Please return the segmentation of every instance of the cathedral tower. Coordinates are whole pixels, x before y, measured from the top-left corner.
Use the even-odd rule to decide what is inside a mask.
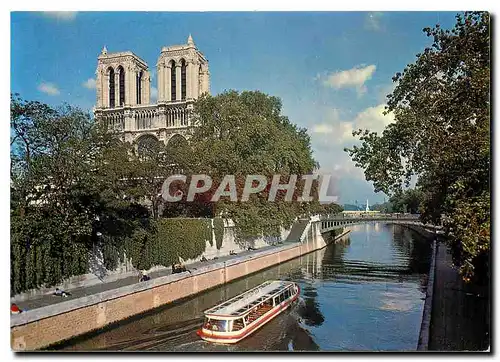
[[[158,99],[156,103],[151,103],[150,96],[150,74],[146,62],[130,51],[110,53],[104,48],[98,58],[98,63],[96,73],[96,84],[97,102],[94,112],[96,120],[105,123],[108,128],[120,133],[124,141],[141,144],[156,140],[168,144],[171,139],[180,137],[186,140],[190,137],[195,126],[192,120],[194,101],[203,94],[209,92],[209,80],[208,61],[195,45],[190,34],[186,44],[163,47],[157,63]]]
[[[105,109],[132,106],[150,103],[150,76],[147,64],[140,58],[130,51],[113,53],[108,53],[105,46],[98,58],[98,64],[96,72],[96,85],[97,101],[96,108],[101,109]]]
[[[186,44],[163,47],[157,63],[158,85],[158,103],[165,103],[195,100],[203,94],[209,92],[209,80],[208,61],[204,56],[196,47],[190,34]]]

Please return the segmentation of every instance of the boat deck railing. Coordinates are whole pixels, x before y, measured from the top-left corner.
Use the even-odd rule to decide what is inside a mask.
[[[207,314],[215,313],[219,311],[232,304],[241,300],[247,299],[262,291],[262,289],[263,289],[273,283],[272,281],[268,281],[264,283],[243,293],[228,300],[227,301],[215,306],[210,309],[205,311],[204,313]]]
[[[286,288],[290,286],[291,282],[287,283],[272,281],[268,281],[248,291],[214,307],[204,312],[206,314],[217,314],[231,316],[239,316],[244,314],[256,306],[260,304]],[[266,291],[263,295],[255,299],[255,296],[262,292],[267,288],[269,288],[273,284],[278,284],[276,287]],[[223,311],[232,305],[235,305],[231,309],[235,311]]]

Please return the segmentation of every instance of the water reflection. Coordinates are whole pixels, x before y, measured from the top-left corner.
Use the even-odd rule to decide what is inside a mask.
[[[283,350],[414,350],[417,346],[426,281],[426,273],[429,267],[429,243],[397,225],[371,224],[353,226],[351,234],[342,242],[250,276],[182,302],[165,306],[148,314],[139,316],[91,335],[72,340],[56,348],[70,350],[148,350],[171,351],[238,351]],[[225,299],[232,297],[267,280],[280,278],[297,281],[301,288],[301,299],[294,308],[271,321],[251,336],[235,345],[227,346],[213,344],[199,340],[195,332],[202,322],[203,311]]]
[[[302,318],[307,326],[318,326],[322,325],[325,320],[324,316],[321,312],[320,307],[316,299],[317,299],[318,294],[313,286],[307,286],[302,292],[302,299],[303,303],[299,304],[298,309],[298,313]]]

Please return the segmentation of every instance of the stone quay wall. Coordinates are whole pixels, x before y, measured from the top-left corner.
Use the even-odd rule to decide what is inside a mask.
[[[20,314],[11,316],[11,348],[16,351],[36,350],[104,327],[108,325],[172,302],[191,296],[234,280],[325,247],[324,239],[320,236],[305,243],[292,243],[242,256],[237,256],[224,262],[216,262],[193,270],[189,273],[174,274],[153,279],[149,281],[130,285],[28,311]],[[339,235],[336,239],[344,237],[349,231]]]
[[[442,229],[440,226],[436,226],[428,224],[423,224],[418,221],[398,221],[394,220],[389,223],[398,224],[404,226],[414,231],[427,238],[433,239],[442,234]]]

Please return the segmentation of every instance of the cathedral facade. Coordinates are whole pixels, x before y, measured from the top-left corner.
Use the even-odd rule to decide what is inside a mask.
[[[98,57],[98,63],[96,73],[96,83],[97,103],[94,109],[95,119],[106,123],[110,129],[116,130],[121,134],[124,141],[141,143],[153,140],[157,140],[168,144],[169,140],[176,136],[188,138],[194,126],[192,119],[193,102],[205,93],[209,93],[210,84],[209,77],[208,61],[195,45],[190,34],[185,45],[176,45],[162,48],[156,66],[156,73],[158,96],[156,103],[151,103],[151,77],[147,63],[131,51],[109,53],[105,47]]]

